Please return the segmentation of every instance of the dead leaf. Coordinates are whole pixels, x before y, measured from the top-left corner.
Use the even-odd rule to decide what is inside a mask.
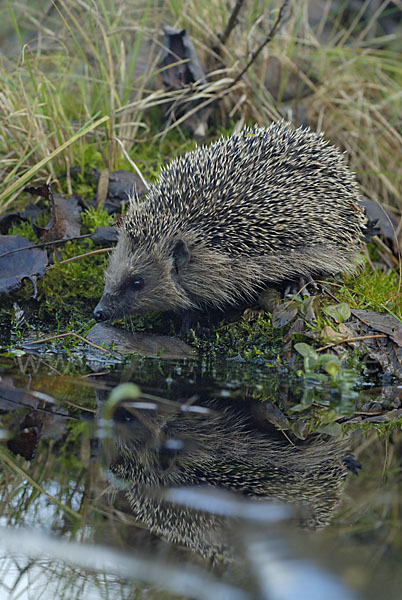
[[[51,184],[49,183],[42,183],[40,186],[36,187],[28,186],[24,188],[24,191],[32,195],[39,196],[51,202],[53,194],[52,193]]]
[[[123,170],[118,170],[109,174],[108,193],[107,192],[108,199],[118,199],[121,201],[125,201],[131,198],[134,194],[140,197],[147,192],[147,188],[143,181],[138,174],[131,171]]]
[[[0,293],[7,294],[20,288],[23,279],[28,278],[33,284],[36,292],[36,286],[35,279],[44,275],[46,267],[48,263],[48,259],[46,250],[33,246],[32,242],[28,239],[17,236],[7,235],[2,235],[0,238]]]
[[[402,327],[401,327],[395,331],[395,332],[391,337],[391,338],[398,346],[402,347]]]
[[[345,337],[353,337],[353,332],[348,326],[343,323],[340,323],[338,328],[339,332],[340,333]]]
[[[289,429],[290,425],[289,421],[280,409],[274,404],[267,402],[265,405],[265,418],[279,430]]]
[[[46,414],[43,412],[33,411],[26,415],[25,415],[20,425],[18,433],[11,439],[7,442],[7,446],[12,453],[22,455],[26,460],[30,461],[34,458],[38,445],[41,436],[41,432]]]
[[[392,338],[395,336],[402,327],[402,321],[390,314],[378,313],[373,311],[352,309],[351,313],[361,321],[375,330],[388,335]]]
[[[384,237],[393,242],[395,237],[395,233],[398,229],[398,223],[393,215],[386,209],[378,203],[364,197],[360,200],[359,204],[365,208],[367,217],[368,217],[370,222],[375,224],[375,226],[379,229],[373,233],[376,234],[381,233]]]
[[[165,25],[163,41],[163,52],[161,62],[163,84],[170,89],[179,90],[196,83],[202,85],[206,83],[206,77],[192,42],[184,29],[176,29]],[[208,120],[212,110],[212,103],[192,113],[184,122],[187,128],[197,137],[201,138],[206,135],[208,127]],[[173,121],[191,111],[206,98],[191,102],[175,102],[170,104],[166,111],[169,119]]]
[[[280,305],[275,308],[272,313],[272,317],[271,321],[272,325],[275,329],[286,326],[289,323],[295,318],[298,312],[297,306],[291,303],[290,305]]]
[[[35,195],[39,195],[49,201],[51,210],[51,218],[47,226],[42,229],[33,224],[35,232],[38,236],[45,243],[57,240],[62,240],[74,238],[80,235],[80,215],[81,209],[78,205],[78,199],[74,196],[68,199],[58,194],[53,194],[50,184],[42,184],[42,186],[36,188],[32,187],[25,188],[25,191]]]
[[[364,337],[368,338],[360,341],[353,342],[353,345],[361,347],[363,351],[366,351],[371,359],[380,365],[385,373],[389,373],[402,380],[402,349],[399,344],[401,333],[401,321],[392,315],[376,313],[372,311],[352,309],[352,318],[348,323],[349,328],[353,331],[353,337]],[[379,338],[371,338],[368,336],[378,335],[378,331],[389,337]]]
[[[330,326],[327,326],[322,329],[321,333],[321,337],[327,340],[332,341],[339,341],[345,338],[345,335],[336,331]]]
[[[283,340],[284,344],[286,344],[290,342],[294,333],[302,333],[300,332],[306,333],[306,325],[304,319],[300,317],[298,317],[292,324],[288,332],[285,336]]]
[[[163,45],[163,51],[160,65],[163,69],[162,76],[164,84],[170,88],[177,89],[181,89],[191,83],[198,81],[205,82],[205,74],[191,40],[187,34],[185,29],[178,29],[168,26],[164,26]]]
[[[117,226],[97,226],[91,238],[96,245],[109,245],[117,242],[118,238],[118,230]]]

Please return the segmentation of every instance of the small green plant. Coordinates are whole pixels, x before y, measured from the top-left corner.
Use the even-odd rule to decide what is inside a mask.
[[[354,406],[353,400],[357,397],[358,393],[354,389],[356,385],[358,377],[357,373],[352,369],[344,367],[339,357],[330,353],[319,353],[307,343],[296,343],[295,348],[303,357],[304,369],[297,372],[298,376],[304,378],[306,386],[301,402],[291,409],[296,412],[302,411],[310,407],[314,403],[330,406],[335,398],[335,405],[338,401],[338,411],[343,412],[353,410]],[[325,386],[337,392],[334,399],[327,395],[318,394],[317,389]]]
[[[351,310],[348,304],[344,302],[337,304],[333,305],[329,305],[323,308],[323,312],[328,315],[336,321],[336,323],[341,323],[346,320],[351,316]]]

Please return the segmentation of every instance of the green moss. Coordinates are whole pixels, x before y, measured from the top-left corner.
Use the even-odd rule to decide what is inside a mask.
[[[221,325],[214,331],[213,348],[215,353],[224,355],[229,358],[239,358],[246,361],[270,361],[277,360],[279,344],[279,332],[273,329],[269,315],[263,315],[259,314],[256,319],[252,321],[246,316],[244,316],[234,323]],[[196,338],[192,340],[197,346],[200,341]]]
[[[95,250],[94,242],[90,239],[67,242],[62,248],[53,250],[55,265],[48,269],[45,275],[37,284],[38,289],[39,317],[54,316],[64,313],[69,317],[73,314],[83,317],[89,315],[103,291],[103,274],[105,269],[107,258],[106,254],[95,255],[62,265],[61,261]],[[98,225],[107,225],[111,217],[103,210],[91,208],[82,212],[82,228],[84,233],[92,233]],[[35,243],[41,242],[34,232],[31,222],[24,222],[10,227],[9,234],[22,236]],[[33,290],[31,282],[24,280],[22,288],[16,295],[17,299],[24,301],[29,301],[32,295]]]
[[[81,312],[85,315],[94,308],[103,291],[103,275],[107,258],[106,254],[101,254],[88,257],[62,265],[57,262],[54,267],[47,272],[45,276],[38,284],[38,301],[43,301],[46,311],[51,314],[58,310],[66,311],[69,315],[73,311]],[[62,251],[60,259],[64,260],[94,250],[94,245],[91,239],[86,239],[79,242],[68,242]]]
[[[23,222],[16,224],[12,225],[8,231],[8,235],[14,235],[29,239],[33,244],[39,244],[40,240],[35,233],[33,229],[31,220],[28,222]]]
[[[130,153],[130,157],[138,167],[142,173],[144,177],[153,182],[159,177],[160,170],[164,164],[168,163],[175,158],[196,147],[196,143],[189,133],[184,134],[176,130],[170,132],[168,137],[158,143],[151,144],[147,143],[142,143],[135,145]],[[119,163],[119,168],[132,170],[131,165],[123,158]],[[155,129],[154,134],[161,132]]]
[[[399,275],[391,271],[383,272],[377,269],[375,272],[367,265],[362,273],[354,277],[347,278],[344,285],[336,293],[337,297],[349,303],[352,308],[367,309],[379,312],[391,311],[400,318],[402,318],[402,295],[399,289]]]
[[[107,226],[111,220],[110,216],[104,209],[90,207],[88,210],[83,211],[81,215],[82,227],[82,234],[88,233],[93,234],[97,226]]]

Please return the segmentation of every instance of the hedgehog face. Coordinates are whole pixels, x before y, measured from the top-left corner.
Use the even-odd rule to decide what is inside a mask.
[[[176,310],[191,307],[191,302],[179,282],[179,271],[184,265],[186,254],[184,242],[174,240],[162,246],[156,246],[151,249],[135,243],[125,231],[121,229],[118,243],[111,256],[110,261],[105,273],[105,286],[103,296],[94,311],[95,318],[100,321],[116,318],[136,312]]]

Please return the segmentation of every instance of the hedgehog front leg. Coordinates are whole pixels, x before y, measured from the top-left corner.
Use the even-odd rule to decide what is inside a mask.
[[[275,288],[267,287],[259,293],[258,298],[258,304],[260,308],[267,312],[273,313],[272,312],[279,304],[281,299],[281,295],[279,291]]]
[[[310,296],[309,287],[316,291],[318,290],[318,286],[310,274],[304,277],[300,277],[295,281],[290,282],[287,286],[284,291],[284,296],[290,295],[301,296]]]

